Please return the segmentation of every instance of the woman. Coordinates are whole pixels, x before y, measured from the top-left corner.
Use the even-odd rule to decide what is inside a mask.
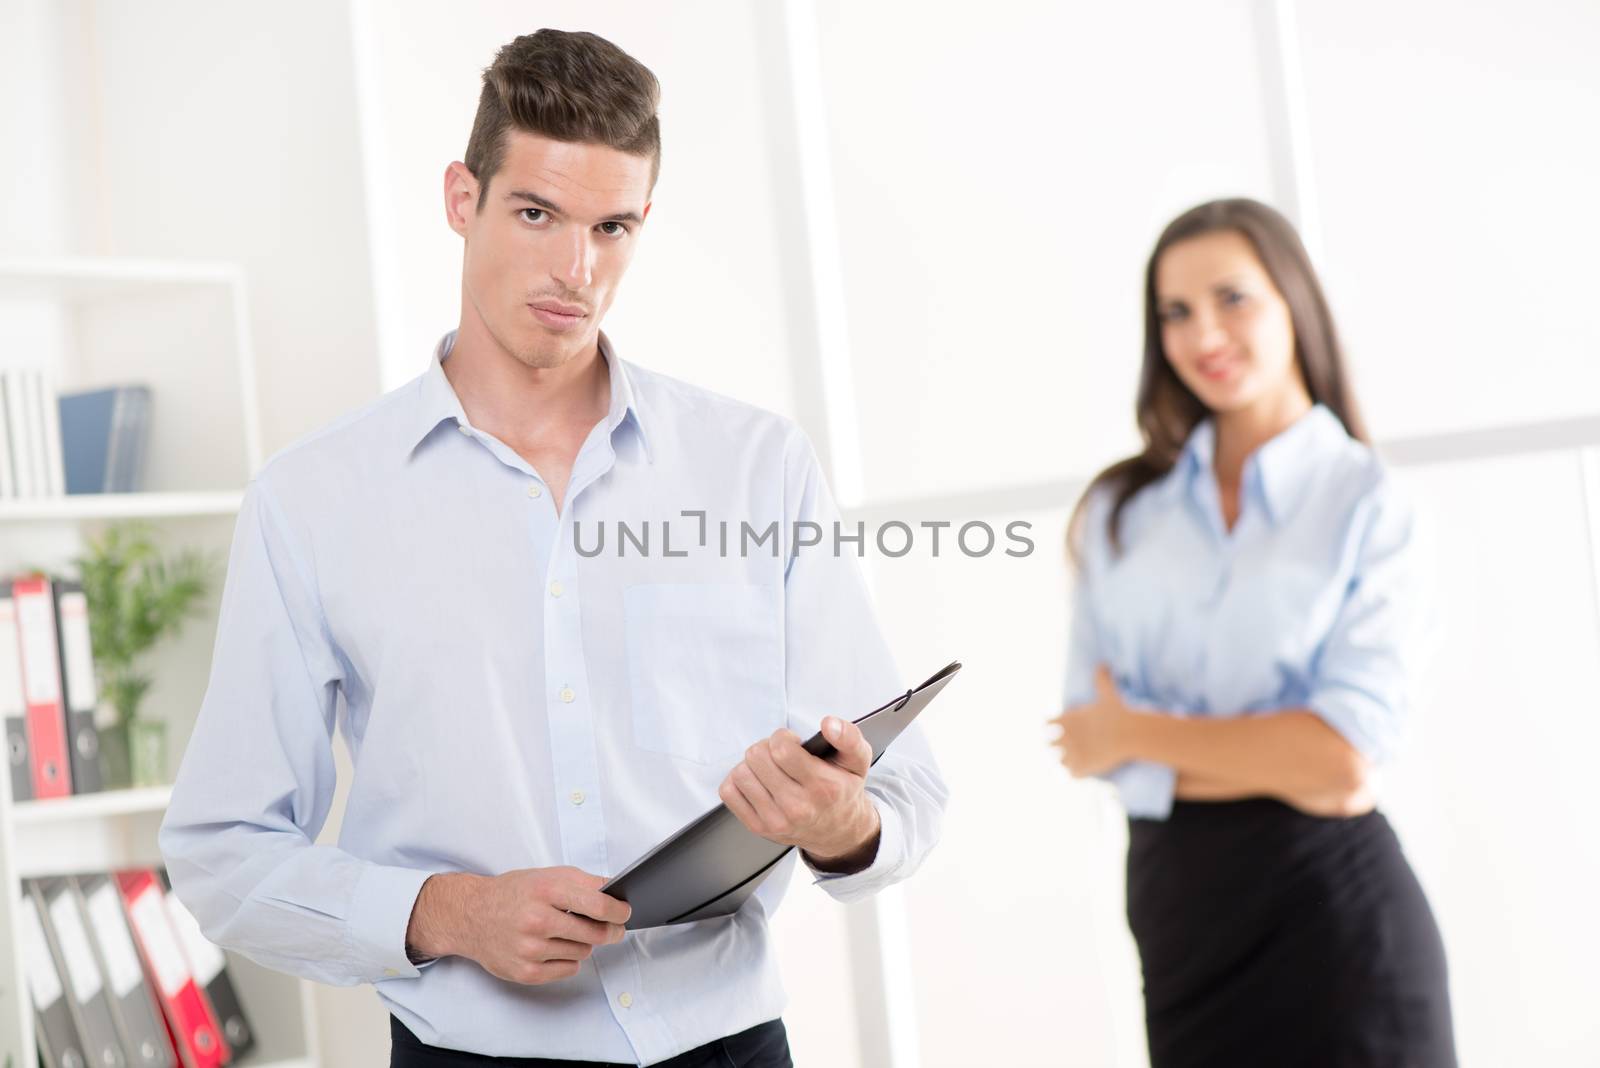
[[[1142,960],[1152,1065],[1451,1066],[1455,1063],[1443,948],[1428,904],[1372,794],[1368,775],[1394,747],[1407,684],[1407,644],[1416,620],[1410,514],[1366,441],[1328,308],[1303,246],[1285,218],[1253,200],[1225,200],[1198,206],[1169,224],[1150,258],[1146,281],[1146,343],[1136,411],[1145,449],[1099,474],[1077,506],[1070,538],[1079,573],[1059,751],[1072,774],[1105,776],[1116,784],[1130,815],[1127,914]]]

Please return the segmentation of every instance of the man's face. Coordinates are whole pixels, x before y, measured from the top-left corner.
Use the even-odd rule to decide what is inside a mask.
[[[461,163],[452,163],[446,174],[447,221],[465,240],[463,276],[463,327],[473,315],[502,349],[530,368],[559,367],[596,344],[599,328],[632,257],[641,226],[648,213],[652,160],[599,145],[561,142],[513,129],[507,135],[504,164],[492,177],[482,209],[478,211],[479,183]]]

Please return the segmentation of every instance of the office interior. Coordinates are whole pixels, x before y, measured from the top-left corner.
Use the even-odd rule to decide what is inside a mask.
[[[1582,1],[1146,0],[1126,5],[815,0],[551,0],[532,6],[507,0],[292,0],[265,6],[178,0],[4,0],[0,24],[0,367],[43,362],[63,388],[138,379],[154,390],[144,491],[119,504],[0,500],[0,570],[64,563],[109,522],[142,516],[167,544],[226,550],[241,490],[274,452],[419,375],[459,312],[460,239],[444,224],[441,175],[463,153],[483,70],[500,44],[543,25],[593,31],[620,44],[660,77],[663,160],[648,226],[605,329],[623,358],[786,415],[811,435],[847,523],[1030,523],[1032,553],[865,552],[862,564],[907,685],[960,658],[964,673],[923,719],[953,794],[941,844],[914,878],[871,901],[841,907],[798,876],[773,924],[791,1002],[785,1016],[798,1064],[861,1068],[1146,1064],[1138,958],[1122,911],[1127,819],[1108,785],[1066,775],[1043,724],[1059,711],[1072,575],[1062,544],[1068,515],[1089,476],[1135,449],[1143,264],[1162,225],[1186,207],[1220,196],[1253,196],[1293,219],[1321,273],[1376,445],[1427,522],[1433,626],[1401,757],[1382,771],[1381,800],[1434,907],[1448,952],[1458,1049],[1464,1066],[1600,1064],[1592,962],[1600,943],[1600,798],[1591,785],[1600,736],[1600,287],[1600,5]],[[387,1063],[387,1016],[371,989],[322,987],[229,960],[265,1040],[250,1064],[369,1068]],[[160,791],[135,802],[56,819],[4,802],[0,876],[152,862]],[[157,657],[151,709],[167,723],[171,772],[205,690],[216,597]],[[0,976],[0,1038],[21,1042],[15,971]],[[319,840],[337,837],[339,804]]]

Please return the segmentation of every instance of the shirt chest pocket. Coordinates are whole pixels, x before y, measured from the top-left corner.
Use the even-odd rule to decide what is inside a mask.
[[[634,738],[637,747],[703,764],[734,764],[748,745],[780,728],[786,722],[781,588],[774,586],[700,583],[635,585],[624,592],[625,635]]]

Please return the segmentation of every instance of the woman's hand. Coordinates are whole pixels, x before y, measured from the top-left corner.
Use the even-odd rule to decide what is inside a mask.
[[[1061,735],[1052,742],[1061,752],[1061,763],[1076,777],[1100,775],[1132,759],[1128,749],[1127,728],[1135,714],[1122,700],[1108,667],[1102,663],[1097,669],[1095,679],[1096,696],[1092,702],[1069,708],[1048,723],[1061,728]]]
[[[1307,815],[1324,818],[1351,818],[1365,815],[1376,807],[1376,792],[1370,781],[1363,781],[1359,786],[1327,790],[1284,792],[1278,799]]]

